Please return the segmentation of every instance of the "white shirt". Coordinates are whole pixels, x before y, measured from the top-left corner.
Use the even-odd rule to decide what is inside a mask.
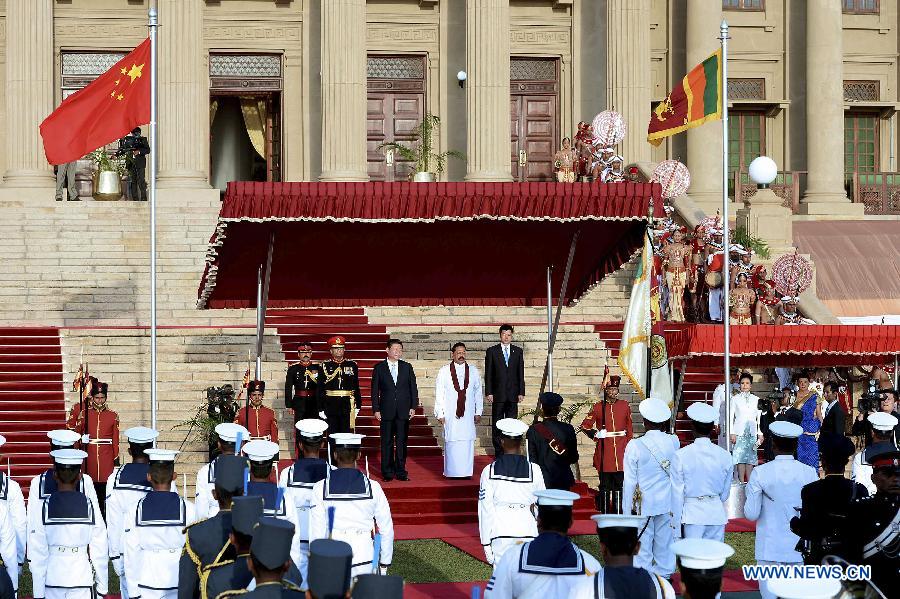
[[[535,500],[533,492],[546,489],[540,465],[527,462],[530,469],[528,477],[518,478],[505,477],[495,473],[495,462],[486,466],[481,473],[478,506],[478,519],[480,540],[483,546],[489,545],[497,538],[528,539],[536,537],[538,533],[535,518],[530,509]],[[494,564],[502,555],[503,551],[494,546]]]
[[[724,505],[730,494],[733,468],[731,456],[727,451],[712,443],[708,437],[698,437],[690,444],[676,451],[673,463],[673,503],[676,510],[674,521],[686,524],[715,525],[723,525],[727,523],[727,515]]]
[[[399,369],[399,361],[393,361],[389,359],[386,359],[386,362],[393,381],[396,386]]]
[[[128,485],[118,485],[123,488],[117,488],[117,482],[122,466],[116,466],[107,481],[106,492],[106,501],[107,531],[109,554],[116,572],[120,577],[124,569],[122,554],[124,533],[124,523],[127,516],[133,514],[135,506],[152,487],[146,486],[139,487]]]
[[[600,564],[593,556],[573,545],[576,552],[580,557],[583,574],[573,574],[565,572],[541,571],[539,566],[532,571],[520,571],[520,560],[522,553],[530,548],[531,542],[511,547],[497,563],[484,595],[485,599],[552,599],[573,597],[575,591],[601,569]]]
[[[508,364],[509,357],[511,356],[511,344],[502,344],[501,342],[500,346],[501,350],[501,354],[504,358],[505,362]]]
[[[731,396],[731,423],[730,434],[738,436],[743,435],[748,424],[752,433],[757,435],[761,435],[760,420],[761,416],[761,412],[758,408],[759,398],[751,393],[747,392],[743,392]]]
[[[872,480],[873,469],[871,465],[864,463],[864,450],[856,454],[853,459],[850,479],[865,486],[870,495],[874,495],[877,490]]]
[[[0,473],[0,499],[6,503],[10,519],[16,535],[17,559],[18,564],[24,564],[26,551],[26,539],[28,530],[26,504],[19,483],[9,477],[4,473]],[[13,583],[17,586],[18,582],[14,578]]]
[[[215,499],[212,494],[214,487],[214,481],[211,463],[207,463],[200,467],[197,474],[195,489],[195,510],[197,521],[210,518],[214,516],[218,513],[219,509],[218,503]]]
[[[29,499],[26,510],[27,530],[30,531],[34,529],[33,522],[40,521],[44,500],[50,496],[42,491],[45,489],[45,484],[51,484],[55,489],[55,482],[52,480],[53,476],[53,470],[52,468],[32,478],[29,489]],[[93,505],[99,506],[99,503],[93,481],[89,474],[82,473],[81,482],[78,489],[93,501]],[[97,508],[96,513],[101,513]],[[104,530],[106,529],[104,520]],[[45,481],[49,476],[49,480]]]
[[[474,365],[469,364],[470,381],[466,393],[466,403],[463,418],[456,418],[457,393],[454,387],[450,371],[451,364],[447,364],[440,369],[436,381],[436,387],[434,411],[435,418],[444,419],[444,436],[446,441],[475,441],[476,435],[474,416],[481,416],[483,409],[483,385],[479,370]],[[460,389],[465,385],[465,364],[454,364]]]
[[[783,563],[798,563],[803,561],[802,555],[794,549],[799,539],[790,529],[790,519],[798,515],[801,504],[801,490],[806,485],[819,479],[814,469],[788,455],[777,455],[774,460],[761,465],[753,469],[746,487],[745,517],[750,520],[757,520],[755,548],[755,559]]]
[[[639,486],[642,497],[639,515],[650,516],[673,512],[672,495],[671,463],[680,444],[678,437],[655,430],[648,430],[642,437],[634,439],[626,445],[624,456],[624,475],[622,505],[623,513],[632,514],[634,487]]]

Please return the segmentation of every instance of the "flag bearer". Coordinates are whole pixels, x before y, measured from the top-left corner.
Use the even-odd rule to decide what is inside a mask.
[[[272,409],[264,405],[265,381],[253,380],[247,385],[250,406],[241,408],[235,416],[234,423],[244,425],[250,432],[249,440],[259,439],[269,441],[278,442],[277,416]]]
[[[108,384],[94,380],[91,387],[91,396],[86,411],[82,413],[78,404],[74,405],[66,427],[81,435],[82,446],[88,454],[84,469],[92,479],[101,512],[105,519],[106,482],[119,461],[119,419],[117,413],[111,410],[107,403]]]

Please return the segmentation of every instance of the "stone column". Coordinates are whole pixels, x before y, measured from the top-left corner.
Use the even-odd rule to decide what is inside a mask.
[[[322,181],[367,181],[366,116],[367,112],[366,67],[366,0],[329,0],[321,3],[321,73],[322,97]]]
[[[862,214],[863,204],[851,205],[844,188],[844,154],[843,137],[844,133],[843,94],[842,3],[810,1],[808,3],[806,26],[807,30],[807,64],[806,68],[807,86],[806,118],[807,128],[807,188],[801,200],[800,212],[807,214],[846,214],[854,212]]]
[[[467,166],[466,181],[511,181],[510,142],[510,83],[509,0],[466,0],[466,62]]]
[[[607,107],[622,114],[627,125],[627,134],[620,146],[619,152],[627,163],[650,161],[651,147],[646,140],[647,121],[650,113],[651,90],[650,61],[650,0],[607,0],[607,25],[606,34],[607,56]],[[586,120],[594,115],[582,115]]]
[[[208,188],[209,88],[208,61],[204,58],[203,37],[203,0],[158,0],[160,20],[158,59],[159,88],[158,147],[159,172],[158,183],[160,188],[184,187]]]
[[[692,179],[688,194],[707,214],[711,215],[722,206],[722,162],[723,150],[721,122],[716,121],[687,130],[687,163]],[[703,61],[720,46],[719,34],[722,18],[721,3],[707,0],[687,0],[686,9],[687,20],[686,31],[686,56],[685,73]],[[678,76],[672,84],[680,84],[682,76]]]
[[[54,109],[54,77],[53,0],[8,0],[6,4],[5,30],[6,34],[6,78],[7,170],[4,176],[4,187],[53,187],[52,171],[46,160],[38,126]]]

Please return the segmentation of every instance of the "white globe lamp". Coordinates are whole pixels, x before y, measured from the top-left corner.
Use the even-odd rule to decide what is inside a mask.
[[[760,156],[751,161],[748,167],[749,178],[756,184],[758,188],[763,189],[767,188],[777,178],[777,166],[773,159],[766,156]]]

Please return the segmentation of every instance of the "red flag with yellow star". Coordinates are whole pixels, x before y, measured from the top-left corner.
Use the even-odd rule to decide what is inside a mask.
[[[135,49],[89,85],[65,99],[56,110],[45,119],[39,127],[48,163],[55,165],[77,160],[96,149],[123,137],[134,128],[150,121],[151,103],[150,71],[151,67],[151,45],[149,37]]]

